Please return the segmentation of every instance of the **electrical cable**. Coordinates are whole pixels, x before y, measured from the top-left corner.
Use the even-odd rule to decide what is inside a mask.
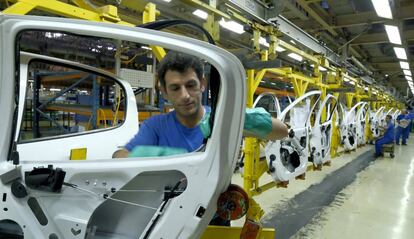
[[[126,204],[136,206],[153,210],[158,210],[158,208],[156,208],[144,205],[131,202],[114,198],[108,197],[107,198],[103,198],[105,199],[115,201],[117,202]],[[103,196],[99,194],[87,189],[82,188],[75,184],[64,182],[63,181],[63,185],[76,189],[92,194],[100,198]]]

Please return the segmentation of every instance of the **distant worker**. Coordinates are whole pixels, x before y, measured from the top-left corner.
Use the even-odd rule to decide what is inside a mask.
[[[411,109],[408,114],[410,120],[409,122],[409,126],[407,139],[409,138],[410,134],[410,133],[412,130],[414,118],[414,114],[413,109]]]
[[[396,134],[396,138],[395,140],[397,145],[399,145],[400,139],[401,137],[402,139],[402,145],[407,145],[406,142],[409,132],[409,125],[410,119],[406,109],[403,109],[400,115],[397,116],[396,120],[398,125]]]
[[[393,143],[395,135],[394,132],[394,124],[390,121],[392,121],[392,117],[391,115],[387,115],[386,118],[386,126],[384,127],[380,127],[384,129],[385,131],[383,137],[379,138],[375,143],[375,157],[379,157],[383,155],[382,151],[382,147],[384,144],[388,144]]]

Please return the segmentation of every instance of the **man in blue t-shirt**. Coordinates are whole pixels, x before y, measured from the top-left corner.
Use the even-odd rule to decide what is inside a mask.
[[[409,129],[408,125],[410,121],[409,116],[406,109],[403,109],[400,115],[397,116],[396,120],[398,124],[396,135],[396,139],[395,140],[397,145],[399,145],[400,138],[402,138],[402,145],[407,145],[406,142],[409,133]]]
[[[375,143],[375,156],[378,157],[382,155],[382,145],[386,144],[393,143],[395,135],[394,132],[394,124],[390,121],[392,120],[392,116],[391,115],[387,115],[386,118],[386,127],[384,127],[385,132],[382,138],[378,139]]]
[[[125,145],[125,149],[117,151],[114,157],[127,157],[129,153],[137,146],[159,146],[171,149],[180,149],[189,152],[195,151],[202,145],[204,138],[202,133],[198,124],[205,114],[210,111],[210,107],[203,107],[201,102],[202,94],[205,90],[206,86],[206,82],[203,73],[203,66],[198,58],[186,54],[170,51],[163,59],[158,66],[157,71],[157,75],[160,82],[160,88],[164,96],[173,106],[174,110],[166,114],[154,116],[144,121],[140,126],[138,133]]]
[[[192,152],[198,149],[203,144],[204,136],[199,124],[204,115],[208,116],[210,109],[208,106],[202,106],[202,94],[206,88],[206,81],[203,74],[203,64],[199,59],[193,56],[178,52],[170,51],[161,61],[157,69],[157,75],[160,82],[160,88],[164,96],[173,106],[174,110],[166,114],[154,116],[141,123],[138,133],[125,145],[124,149],[116,151],[113,156],[117,158],[127,157],[134,149],[143,148],[135,146],[159,146],[157,147],[146,147],[143,151],[157,150],[153,153],[143,152],[136,154],[132,153],[132,155],[143,155],[160,156],[172,154],[179,152]],[[246,135],[251,136],[250,128],[259,128],[267,125],[266,130],[258,130],[260,138],[273,140],[283,138],[287,136],[288,130],[285,124],[279,120],[269,116],[266,123],[260,122],[262,114],[258,113],[259,117],[254,117],[258,111],[253,112],[245,111],[250,117],[246,116],[245,129],[247,128]]]
[[[204,138],[198,126],[198,124],[204,115],[210,111],[209,107],[203,107],[201,102],[206,83],[203,74],[203,68],[199,60],[195,57],[175,52],[170,52],[160,63],[157,71],[163,95],[173,106],[175,109],[167,114],[158,115],[150,118],[142,123],[138,132],[135,136],[125,147],[130,152],[136,145],[153,145],[184,149],[189,152],[197,150],[202,144]]]
[[[168,155],[174,148],[176,153],[183,149],[186,152],[193,152],[202,146],[205,137],[199,124],[203,117],[207,118],[210,111],[209,106],[202,106],[202,94],[206,88],[206,81],[203,74],[203,65],[199,59],[193,56],[181,53],[170,51],[162,60],[158,66],[157,75],[160,82],[160,88],[165,98],[173,105],[174,111],[165,114],[154,116],[148,119],[141,124],[138,132],[125,146],[125,148],[114,153],[113,157],[127,157],[131,151],[134,156],[134,150],[141,148],[136,146],[160,146],[162,147],[145,148],[144,151],[151,149],[157,150],[156,156]],[[256,127],[267,125],[265,133],[259,135],[269,139],[279,139],[287,136],[288,130],[285,124],[279,120],[271,118],[269,113],[267,123],[258,124],[250,123]],[[229,225],[229,221],[220,218],[216,215],[210,224],[215,225]],[[252,121],[258,121],[261,117],[256,117]],[[147,152],[140,152],[140,155],[147,154]],[[250,116],[256,116],[253,112]],[[247,129],[251,128],[248,123]]]

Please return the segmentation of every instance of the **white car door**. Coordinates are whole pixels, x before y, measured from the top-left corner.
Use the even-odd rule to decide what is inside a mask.
[[[309,143],[310,155],[312,157],[314,165],[320,165],[326,162],[330,161],[330,150],[332,134],[332,118],[336,110],[337,104],[337,99],[332,95],[328,94],[325,98],[320,104],[315,119],[315,124],[312,131]],[[325,109],[326,113],[326,120],[322,122],[322,115]]]
[[[319,91],[311,91],[298,98],[282,111],[278,118],[280,120],[290,124],[291,128],[288,137],[284,139],[275,141],[269,141],[265,147],[266,158],[271,176],[275,182],[286,182],[298,176],[303,175],[306,171],[308,160],[308,154],[310,127],[310,117],[314,107],[310,103],[312,97],[316,97],[315,103],[318,103],[321,92]],[[286,122],[289,115],[289,122]]]
[[[239,60],[233,55],[222,49],[200,41],[172,34],[145,29],[117,25],[58,18],[27,16],[10,16],[0,14],[0,105],[3,115],[0,120],[0,190],[2,209],[0,216],[0,222],[13,223],[19,227],[26,238],[192,238],[198,238],[213,216],[216,209],[217,198],[229,185],[239,148],[244,117],[245,97],[245,73]],[[89,141],[111,140],[107,134],[112,134],[111,130],[93,131],[89,134],[75,134],[65,138],[46,138],[42,141],[27,142],[23,146],[16,141],[23,118],[17,109],[26,92],[19,90],[21,69],[20,64],[24,57],[20,57],[19,38],[25,31],[45,31],[51,34],[70,34],[91,37],[99,37],[148,45],[154,45],[194,55],[204,59],[217,69],[220,74],[220,90],[216,107],[216,115],[211,136],[207,143],[205,151],[166,157],[144,158],[113,159],[106,153],[99,155],[93,160],[83,160],[75,161],[63,157],[58,148],[68,148],[76,146],[66,144],[77,143],[81,146],[94,147]],[[135,121],[136,111],[129,107],[135,100],[127,84],[115,79],[125,91],[128,108],[125,123],[114,130],[123,135],[122,128],[127,126],[131,116]],[[97,74],[90,68],[76,65],[82,70]]]

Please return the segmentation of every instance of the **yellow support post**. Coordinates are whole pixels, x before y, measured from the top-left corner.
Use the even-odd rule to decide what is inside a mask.
[[[201,238],[202,239],[240,239],[241,231],[242,233],[242,228],[240,227],[236,227],[214,226],[208,226],[206,230],[203,234]],[[273,229],[261,228],[259,230],[259,234],[256,239],[271,239],[275,238],[275,230]]]
[[[204,22],[203,26],[210,34],[215,41],[218,41],[220,38],[220,27],[219,22],[216,18],[215,14],[213,13],[209,13],[205,23]]]
[[[156,9],[156,5],[152,3],[148,3],[145,7],[145,9],[143,13],[143,22],[144,24],[150,22],[152,22],[156,20],[157,11]],[[150,46],[154,55],[157,59],[159,62],[166,54],[165,50],[161,47],[157,46]]]
[[[355,94],[353,93],[345,93],[346,103],[347,108],[350,109],[352,106],[353,101]]]
[[[255,80],[255,70],[250,69],[248,70],[247,71],[247,94],[246,105],[248,108],[252,108],[254,100],[253,100],[255,89],[254,90]]]
[[[253,48],[254,52],[260,52],[260,45],[259,41],[261,34],[260,30],[256,29],[254,29],[253,32]]]
[[[243,177],[244,183],[244,189],[251,198],[251,190],[257,182],[253,180],[254,166],[254,162],[257,149],[255,146],[258,144],[256,143],[257,139],[250,137],[246,137],[244,152],[244,173]],[[248,108],[252,108],[253,104],[254,90],[255,81],[254,83],[255,71],[250,69],[251,70],[247,70],[247,99],[246,103]]]
[[[246,216],[247,218],[256,222],[259,222],[264,213],[259,204],[253,199],[254,189],[258,189],[259,180],[260,176],[267,170],[267,166],[266,161],[260,161],[260,145],[258,139],[250,137],[245,137],[244,160],[244,170],[243,179],[244,183],[243,186],[249,197],[249,209]],[[258,86],[266,70],[261,70],[255,77],[255,70],[249,69],[247,72],[247,107],[249,108],[253,107],[253,101],[254,93]],[[208,232],[205,233],[206,237],[202,237],[206,239],[209,238],[240,238],[240,232],[236,233],[231,237],[233,235],[222,234],[209,227],[207,231],[211,230],[215,233],[207,235]],[[260,225],[260,233],[258,238],[269,239],[274,237],[274,229],[263,229]],[[263,53],[262,58],[267,58],[267,53]],[[226,232],[230,233],[232,229]]]
[[[325,100],[327,94],[327,90],[326,85],[321,85],[320,87],[321,93],[321,97],[320,101],[321,103],[324,99]],[[322,110],[321,121],[324,122],[327,118],[327,112],[326,108],[323,108]]]
[[[294,89],[295,94],[298,98],[299,97],[303,95],[304,95],[307,89],[309,82],[299,78],[297,75],[292,76],[292,82]]]
[[[338,156],[338,150],[340,143],[340,135],[338,126],[336,124],[336,120],[338,116],[339,118],[338,111],[335,111],[334,115],[332,117],[332,130],[331,149],[331,156],[332,158]],[[336,92],[333,94],[337,99],[339,103],[339,93],[337,92]],[[337,108],[339,107],[338,105]]]

